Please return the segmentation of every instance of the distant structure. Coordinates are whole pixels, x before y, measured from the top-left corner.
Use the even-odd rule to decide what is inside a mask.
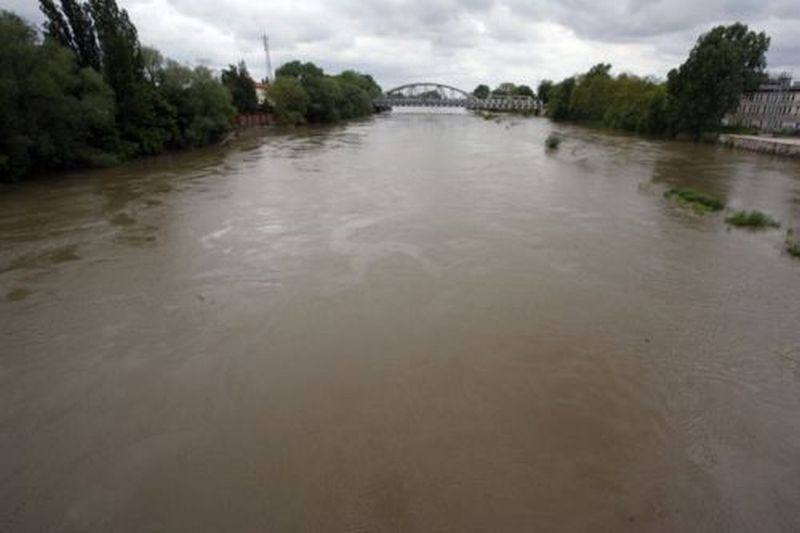
[[[265,54],[266,71],[265,78],[265,83],[270,84],[273,79],[272,67],[269,44],[269,36],[265,33],[262,37],[263,41],[263,45]]]
[[[743,97],[737,110],[726,119],[726,124],[755,128],[765,132],[785,132],[800,133],[800,82],[793,82],[791,73],[783,73],[771,77],[754,93]]]
[[[256,82],[255,85],[257,100],[259,105],[263,105],[267,98],[267,91],[270,85],[269,83],[265,82]]]
[[[375,108],[380,111],[390,111],[395,107],[453,108],[462,108],[475,111],[503,111],[536,112],[540,107],[539,101],[529,96],[492,95],[484,99],[480,99],[465,91],[454,87],[438,83],[425,82],[403,85],[385,92],[373,101]]]
[[[265,32],[262,36],[262,40],[265,57],[265,76],[263,81],[255,84],[257,99],[259,105],[263,105],[267,98],[267,91],[270,85],[273,81],[273,75],[268,35]]]

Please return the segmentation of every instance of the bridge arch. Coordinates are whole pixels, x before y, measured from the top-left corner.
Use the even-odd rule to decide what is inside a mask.
[[[501,111],[514,111],[531,112],[538,109],[539,104],[537,100],[528,96],[510,96],[492,95],[484,99],[480,99],[471,94],[456,87],[444,84],[432,82],[419,82],[402,85],[386,91],[374,101],[375,109],[382,111],[389,111],[396,107],[419,107],[438,108],[442,107],[461,108],[470,110]]]
[[[445,84],[430,82],[419,82],[402,85],[385,92],[385,97],[390,98],[403,98],[438,97],[444,100],[472,100],[476,98],[473,95],[461,89]]]

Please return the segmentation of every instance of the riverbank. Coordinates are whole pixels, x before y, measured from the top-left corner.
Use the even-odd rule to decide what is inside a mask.
[[[752,135],[740,135],[724,134],[719,137],[718,141],[720,144],[734,148],[781,156],[800,158],[800,138],[777,138],[763,137]]]

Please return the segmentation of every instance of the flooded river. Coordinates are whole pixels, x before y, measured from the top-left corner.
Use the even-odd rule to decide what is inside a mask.
[[[800,527],[800,264],[782,251],[786,227],[800,225],[800,163],[704,145],[642,139],[553,124],[541,119],[485,120],[471,116],[394,114],[334,128],[266,134],[217,148],[9,187],[0,194],[0,531],[282,531],[797,531]],[[781,229],[759,233],[727,229],[723,214],[700,217],[667,202],[662,193],[672,186],[689,186],[721,196],[733,208],[762,209],[784,222]],[[543,139],[556,129],[566,138],[558,152],[545,152]]]

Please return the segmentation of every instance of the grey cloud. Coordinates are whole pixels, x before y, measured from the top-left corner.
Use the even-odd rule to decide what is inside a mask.
[[[165,54],[188,62],[204,56],[216,67],[244,58],[258,75],[264,72],[260,36],[265,30],[270,34],[275,63],[294,58],[316,61],[330,71],[350,67],[373,73],[386,84],[436,76],[442,81],[464,84],[483,82],[495,83],[525,77],[530,84],[542,77],[563,77],[603,59],[613,62],[617,69],[661,76],[684,58],[699,34],[715,24],[741,20],[756,29],[765,29],[773,38],[769,65],[800,71],[797,29],[800,25],[800,0],[350,0],[118,0],[133,16],[144,42],[162,48]],[[6,7],[34,20],[41,20],[36,0],[5,0]]]

